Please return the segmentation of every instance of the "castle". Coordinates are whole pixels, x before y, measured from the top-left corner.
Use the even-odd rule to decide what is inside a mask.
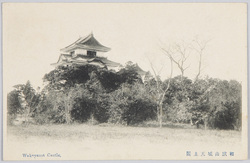
[[[93,35],[93,33],[92,33],[85,37],[81,37],[73,43],[66,47],[62,49],[61,48],[62,53],[56,63],[50,64],[56,67],[65,66],[73,66],[92,65],[98,66],[102,68],[112,69],[117,71],[119,69],[124,67],[119,63],[109,60],[105,57],[100,56],[98,53],[104,53],[110,51],[111,49],[99,43]],[[136,68],[139,75],[143,76],[147,73],[144,71],[136,64],[135,67]]]
[[[72,66],[83,65],[87,65],[87,64],[91,65],[95,65],[100,67],[103,68],[105,67],[109,69],[114,69],[118,67],[121,67],[121,64],[109,60],[105,57],[101,57],[96,53],[104,53],[110,51],[111,49],[105,46],[104,46],[97,41],[93,35],[93,33],[92,33],[85,37],[81,37],[73,43],[66,47],[62,49],[61,48],[62,53],[59,58],[57,62],[57,63],[50,64],[57,67],[60,66],[69,66],[74,65]]]

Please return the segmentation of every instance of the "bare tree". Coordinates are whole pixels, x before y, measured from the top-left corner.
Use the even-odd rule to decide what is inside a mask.
[[[189,67],[190,65],[187,66],[187,59],[188,59],[191,52],[193,52],[193,48],[199,55],[199,66],[198,73],[196,76],[196,81],[200,75],[201,71],[201,67],[203,52],[205,48],[208,41],[200,43],[196,38],[195,42],[196,46],[189,44],[188,44],[183,41],[181,43],[177,43],[173,45],[166,48],[160,47],[166,56],[170,59],[171,67],[171,72],[167,85],[167,86],[164,90],[161,84],[160,76],[159,78],[160,71],[156,72],[156,71],[153,66],[152,62],[150,62],[152,70],[153,70],[155,81],[156,79],[156,94],[155,98],[157,102],[157,114],[158,120],[160,127],[162,127],[163,107],[163,102],[165,95],[169,88],[173,72],[173,63],[176,64],[181,73],[181,84],[182,83],[185,72]]]
[[[184,42],[181,44],[175,44],[174,46],[170,46],[167,48],[161,48],[166,56],[170,59],[171,71],[170,76],[168,80],[167,87],[165,88],[161,85],[161,81],[159,76],[160,72],[162,69],[160,71],[156,72],[152,63],[153,62],[150,62],[152,70],[153,70],[155,81],[156,79],[156,94],[155,98],[157,102],[157,116],[160,128],[162,127],[163,109],[163,103],[166,92],[168,91],[170,86],[171,80],[173,73],[173,63],[175,63],[177,65],[181,72],[181,82],[184,75],[185,70],[190,66],[186,66],[185,63],[189,56],[190,52],[190,47],[187,43],[186,45]]]
[[[199,57],[198,72],[195,78],[195,82],[196,81],[198,80],[201,73],[202,66],[201,68],[202,63],[202,59],[204,54],[204,50],[205,50],[207,43],[211,40],[204,41],[200,41],[196,38],[194,41],[193,39],[194,43],[194,44],[192,48],[198,53]]]
[[[168,80],[167,87],[165,88],[164,89],[162,85],[161,84],[161,80],[159,74],[161,70],[157,72],[155,70],[153,66],[152,62],[150,62],[152,70],[153,70],[155,81],[156,79],[156,94],[155,99],[157,102],[157,117],[159,124],[160,129],[162,126],[163,110],[163,103],[165,95],[168,90],[169,89],[172,76],[173,72],[173,61],[172,57],[169,57],[171,64],[171,71],[170,76]]]
[[[176,43],[175,45],[171,46],[170,45],[167,49],[165,48],[161,48],[168,57],[173,62],[176,64],[181,72],[181,82],[182,80],[186,69],[188,69],[190,65],[188,66],[185,64],[188,58],[191,51],[190,46],[190,45],[183,42],[181,43]]]

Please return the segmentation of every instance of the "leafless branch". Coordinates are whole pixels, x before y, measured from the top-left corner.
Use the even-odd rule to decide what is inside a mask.
[[[189,66],[185,67],[185,63],[187,60],[189,56],[190,52],[190,45],[185,43],[183,40],[183,42],[178,44],[176,42],[173,47],[168,47],[168,49],[164,48],[160,48],[164,51],[164,55],[165,53],[169,58],[171,61],[171,62],[175,63],[181,72],[181,81],[184,75],[185,70],[189,68]],[[176,54],[180,54],[179,58],[177,61]],[[175,49],[174,53],[173,50],[170,49]]]
[[[194,45],[192,48],[197,52],[199,56],[198,71],[198,72],[195,78],[195,81],[198,80],[199,77],[201,73],[202,58],[204,54],[204,51],[207,45],[207,43],[211,40],[209,40],[202,42],[197,39],[193,40],[198,47],[197,49]]]

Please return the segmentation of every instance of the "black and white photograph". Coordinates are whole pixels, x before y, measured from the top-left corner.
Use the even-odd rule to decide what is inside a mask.
[[[153,160],[244,160],[248,158],[247,117],[247,3],[241,3],[2,3],[2,10],[3,110],[3,160]]]

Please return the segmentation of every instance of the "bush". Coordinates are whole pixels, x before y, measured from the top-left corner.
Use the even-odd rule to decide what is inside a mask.
[[[136,100],[130,103],[128,107],[128,110],[124,112],[122,116],[123,120],[127,122],[127,125],[132,125],[137,124],[143,122],[143,121],[152,120],[156,119],[156,104],[155,104],[148,100],[144,99],[136,99]]]
[[[29,82],[15,86],[16,90],[11,91],[8,95],[8,123],[15,119],[17,114],[24,114],[35,119],[36,123],[42,124],[45,123],[70,123],[74,121],[82,123],[94,119],[99,123],[110,122],[108,123],[133,125],[150,120],[155,120],[157,116],[157,102],[159,89],[165,89],[168,85],[170,79],[157,83],[156,80],[148,75],[144,83],[142,83],[141,77],[138,73],[139,67],[135,64],[129,63],[126,67],[117,72],[88,65],[76,67],[58,68],[45,75],[43,80],[49,82],[41,94],[34,90]],[[226,129],[241,129],[241,84],[236,81],[229,81],[209,78],[205,79],[200,79],[193,82],[189,78],[178,76],[171,79],[170,86],[165,95],[163,102],[163,120],[182,123],[203,122],[211,128]],[[19,98],[20,94],[25,98]]]
[[[22,112],[22,108],[18,98],[19,94],[17,90],[15,90],[11,91],[9,94],[8,92],[7,99],[7,111],[9,116],[11,117],[15,117],[15,115],[20,113]]]
[[[109,118],[109,122],[113,123],[117,123],[129,125],[132,125],[140,123],[146,120],[151,120],[156,118],[156,108],[157,108],[156,104],[152,99],[150,95],[146,92],[146,89],[144,89],[144,85],[139,82],[137,82],[132,85],[128,84],[122,84],[122,86],[117,90],[111,93],[110,96]]]
[[[110,104],[109,99],[106,95],[106,97],[102,96],[104,97],[101,97],[101,100],[97,102],[97,106],[95,111],[94,109],[94,115],[95,121],[96,119],[99,123],[103,123],[108,122],[109,116],[110,118],[109,112]]]
[[[75,103],[73,108],[71,111],[71,117],[73,121],[79,122],[81,123],[86,122],[93,117],[97,122],[102,123],[107,122],[109,117],[108,112],[108,105],[106,105],[98,103],[97,102],[96,100],[92,99],[79,98],[75,100]]]
[[[90,119],[91,115],[94,114],[94,110],[96,109],[96,102],[93,100],[83,98],[79,98],[75,100],[75,103],[73,109],[71,111],[71,116],[73,120],[73,121],[82,122],[80,123],[85,122]]]

